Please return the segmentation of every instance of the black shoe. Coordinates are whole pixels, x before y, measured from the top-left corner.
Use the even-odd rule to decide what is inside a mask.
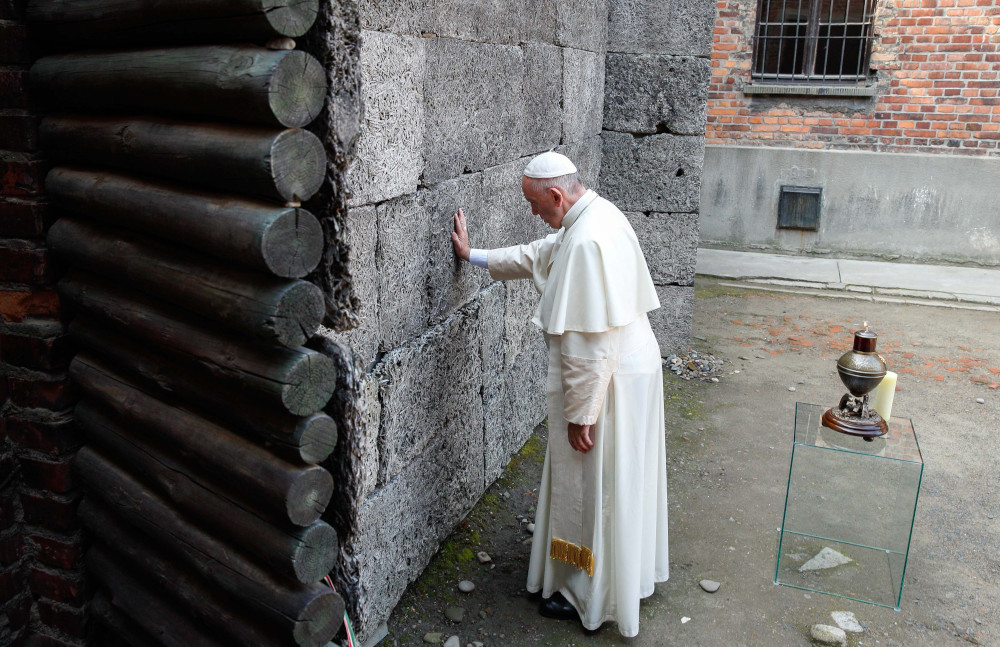
[[[573,620],[579,621],[579,617],[576,610],[565,598],[562,594],[557,592],[551,598],[542,600],[539,606],[539,613],[546,618]]]

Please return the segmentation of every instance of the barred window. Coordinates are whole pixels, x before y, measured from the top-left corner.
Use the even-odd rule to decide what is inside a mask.
[[[871,48],[876,0],[759,0],[752,72],[754,80],[789,82],[857,82],[867,78]]]

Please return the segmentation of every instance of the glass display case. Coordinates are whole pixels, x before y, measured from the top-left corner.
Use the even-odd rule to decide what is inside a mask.
[[[775,583],[899,609],[923,467],[922,458],[911,420],[893,417],[888,423],[888,433],[869,441],[822,426],[821,418],[827,407],[797,402],[793,444],[783,519],[779,534]]]

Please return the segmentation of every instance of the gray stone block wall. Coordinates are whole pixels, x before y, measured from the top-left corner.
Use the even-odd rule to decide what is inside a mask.
[[[523,168],[533,155],[555,148],[573,157],[588,185],[597,186],[601,169],[607,0],[457,0],[449,3],[406,0],[360,0],[363,116],[356,157],[349,171],[350,208],[343,237],[348,243],[360,325],[353,330],[323,333],[349,345],[366,370],[356,385],[357,424],[340,432],[351,436],[348,474],[359,481],[351,488],[354,522],[342,530],[341,560],[337,572],[362,642],[384,622],[408,584],[418,576],[440,544],[502,470],[544,416],[545,345],[540,333],[529,323],[538,298],[530,282],[493,282],[485,271],[455,260],[451,244],[452,214],[461,206],[467,215],[473,246],[491,248],[529,242],[551,232],[530,210],[519,189]]]
[[[662,306],[649,315],[663,355],[688,349],[693,300],[693,282],[699,236],[698,223],[705,143],[704,136],[712,34],[715,18],[715,3],[698,0],[609,0],[600,184],[604,194],[626,213],[641,242]]]
[[[710,34],[713,14],[698,0],[456,0],[452,1],[360,0],[363,117],[356,158],[348,173],[351,208],[341,237],[348,242],[360,324],[355,330],[323,333],[349,345],[365,371],[355,382],[355,416],[340,432],[351,439],[347,473],[355,477],[349,527],[341,528],[343,542],[337,572],[362,641],[373,634],[446,537],[544,417],[545,345],[529,320],[538,300],[530,282],[493,282],[485,271],[455,260],[451,247],[452,214],[461,206],[468,217],[473,246],[489,248],[529,242],[551,232],[530,211],[520,192],[521,171],[533,155],[554,148],[574,159],[586,184],[614,200],[630,219],[644,247],[663,307],[651,314],[664,354],[686,346],[690,332]]]

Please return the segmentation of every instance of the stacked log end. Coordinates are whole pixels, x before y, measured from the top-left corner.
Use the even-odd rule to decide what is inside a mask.
[[[29,0],[28,15],[39,43],[53,53],[36,61],[29,76],[34,95],[49,112],[40,126],[40,140],[52,167],[46,179],[46,191],[59,215],[46,240],[69,269],[57,288],[74,315],[69,327],[81,350],[68,369],[82,397],[74,415],[88,442],[73,463],[86,494],[78,513],[92,541],[85,558],[96,587],[91,610],[110,644],[177,646],[209,645],[327,645],[343,624],[344,601],[321,580],[332,570],[339,551],[337,532],[320,518],[335,490],[331,474],[319,465],[335,449],[338,425],[321,410],[333,394],[337,375],[331,358],[304,346],[322,322],[325,308],[322,290],[303,278],[315,270],[328,243],[318,219],[299,205],[316,194],[327,177],[323,142],[303,128],[321,113],[328,90],[324,69],[290,39],[305,35],[320,11],[319,0],[178,0],[171,2],[122,2],[118,0]],[[282,47],[264,47],[279,38]]]

